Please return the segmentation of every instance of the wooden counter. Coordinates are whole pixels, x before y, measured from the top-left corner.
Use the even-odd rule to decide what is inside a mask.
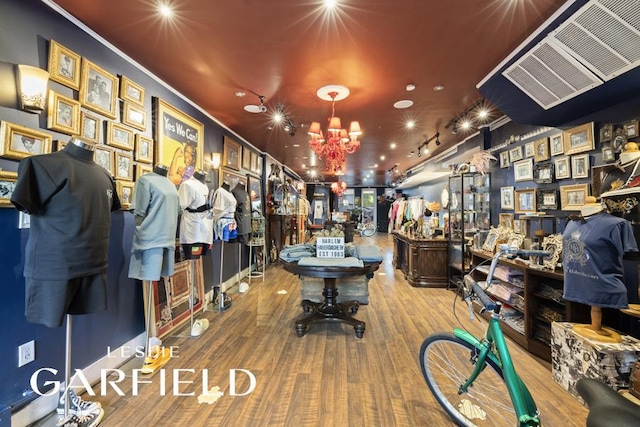
[[[402,233],[397,232],[393,232],[394,246],[394,264],[395,268],[400,269],[404,274],[405,278],[410,285],[417,287],[446,287],[448,282],[448,241],[445,239],[414,239]]]

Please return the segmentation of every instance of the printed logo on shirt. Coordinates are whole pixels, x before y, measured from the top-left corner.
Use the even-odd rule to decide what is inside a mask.
[[[565,262],[569,263],[573,262],[578,263],[582,265],[586,265],[589,257],[587,252],[585,250],[585,246],[583,242],[579,240],[581,235],[580,231],[576,231],[571,234],[571,238],[564,241],[563,248],[563,258]]]

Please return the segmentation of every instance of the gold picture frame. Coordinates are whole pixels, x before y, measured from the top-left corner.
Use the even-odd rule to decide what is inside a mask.
[[[237,170],[241,170],[241,145],[225,135],[224,139],[223,150],[223,155],[222,166],[230,168]]]
[[[142,131],[146,131],[147,118],[146,111],[142,108],[129,102],[124,101],[123,104],[122,118],[122,123]]]
[[[547,160],[550,158],[549,143],[549,138],[543,138],[538,140],[534,141],[534,158],[535,162],[539,162]]]
[[[549,136],[550,156],[556,156],[564,153],[564,149],[563,136],[562,132]]]
[[[51,153],[52,140],[52,136],[46,133],[5,121],[2,121],[0,125],[0,157],[18,160],[37,154],[46,154]]]
[[[79,102],[75,100],[62,95],[52,90],[49,90],[48,105],[47,128],[53,130],[70,135],[78,135],[80,132],[80,120],[81,116],[80,112],[81,106]]]
[[[175,185],[179,185],[183,180],[191,176],[195,170],[202,169],[203,165],[204,125],[159,98],[154,98],[155,102],[154,114],[155,124],[155,137],[157,158],[156,163],[169,166],[168,177]]]
[[[204,278],[202,263],[202,256],[193,263],[189,260],[176,262],[173,276],[165,277],[153,282],[144,281],[143,290],[144,303],[146,307],[151,297],[151,308],[148,321],[149,327],[148,333],[161,339],[170,334],[190,319],[191,307],[191,291],[192,287],[191,278],[195,277],[193,301],[193,311],[196,313],[203,309],[205,299]],[[195,274],[191,273],[191,268],[195,269]],[[151,295],[148,294],[151,289]]]
[[[137,181],[142,175],[153,172],[153,168],[151,165],[147,164],[137,164],[135,167],[135,181]]]
[[[248,171],[251,170],[251,150],[247,147],[243,147],[242,160],[242,168]]]
[[[106,143],[111,146],[114,147],[129,151],[133,151],[135,139],[134,140],[135,135],[133,130],[125,126],[115,122],[107,121],[107,128]]]
[[[575,127],[563,132],[564,150],[564,154],[570,155],[593,150],[595,148],[594,135],[594,126],[593,121],[585,124]]]
[[[131,153],[119,151],[115,152],[114,170],[115,174],[114,175],[116,179],[131,181],[133,181],[133,157]]]
[[[111,147],[104,145],[96,145],[94,152],[94,162],[101,166],[106,170],[113,176],[115,171],[114,151]]]
[[[120,97],[124,100],[135,104],[141,107],[144,107],[144,101],[145,89],[140,85],[123,75],[122,74],[120,82]]]
[[[7,207],[14,207],[10,200],[16,185],[17,179],[17,172],[9,172],[0,170],[0,208]]]
[[[100,136],[102,128],[102,119],[82,111],[80,113],[80,135],[83,139],[87,140],[96,144],[100,144]]]
[[[497,228],[491,227],[483,244],[481,249],[488,252],[492,252],[496,249],[495,248],[499,235],[499,231]]]
[[[228,184],[230,190],[234,188],[239,182],[246,190],[247,186],[247,176],[240,173],[236,171],[231,170],[227,168],[222,168],[222,166],[219,170],[219,181],[221,186],[224,183]]]
[[[116,179],[116,188],[121,205],[121,210],[129,210],[133,202],[134,190],[134,183],[131,181],[125,181],[120,179]]]
[[[560,193],[561,209],[564,210],[579,210],[584,205],[586,197],[589,196],[589,184],[575,184],[571,185],[559,186]]]
[[[515,191],[515,213],[531,213],[536,212],[536,189],[519,189]]]
[[[147,137],[140,134],[135,134],[135,161],[142,163],[153,163],[154,149],[154,142],[152,138]]]
[[[56,140],[52,141],[55,143],[55,151],[62,151],[66,145],[67,145],[68,141],[62,140]],[[53,152],[53,149],[52,150]]]
[[[80,103],[85,107],[93,111],[103,115],[111,119],[115,119],[117,114],[117,99],[119,84],[117,76],[105,70],[89,60],[83,57],[82,62],[79,95]]]
[[[81,56],[52,39],[49,44],[48,70],[50,79],[78,91],[80,85],[81,65]]]
[[[510,229],[513,230],[513,228],[514,214],[510,213],[499,213],[499,225]]]

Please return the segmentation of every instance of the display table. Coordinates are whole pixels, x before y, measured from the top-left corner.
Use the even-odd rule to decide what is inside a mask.
[[[577,398],[582,401],[576,389],[576,384],[579,379],[585,377],[594,379],[604,382],[616,391],[629,387],[631,369],[635,361],[640,359],[640,340],[630,336],[622,335],[622,342],[613,344],[597,342],[583,337],[575,333],[572,328],[575,323],[563,322],[553,322],[552,327],[552,375],[555,381]]]
[[[404,274],[405,278],[409,284],[415,287],[447,287],[448,281],[448,241],[444,239],[429,239],[413,238],[399,232],[393,232],[394,246],[394,262],[395,268],[400,269]]]
[[[300,265],[296,262],[282,262],[284,269],[296,275],[309,277],[322,278],[324,283],[323,293],[324,301],[320,302],[315,302],[308,300],[303,300],[302,305],[304,312],[307,316],[296,321],[296,332],[299,337],[304,336],[308,325],[316,322],[329,321],[343,322],[353,326],[357,338],[362,338],[365,330],[365,322],[356,319],[352,316],[357,313],[359,306],[359,301],[337,302],[338,293],[336,283],[338,279],[369,275],[378,269],[380,262],[366,263],[361,267],[320,266]]]

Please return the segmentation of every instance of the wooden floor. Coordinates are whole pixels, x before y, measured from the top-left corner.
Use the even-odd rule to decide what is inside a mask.
[[[170,338],[164,344],[178,347],[178,356],[166,365],[166,396],[161,395],[160,374],[152,376],[153,384],[141,384],[138,396],[132,396],[131,380],[127,378],[120,386],[126,396],[120,397],[112,390],[99,399],[107,413],[100,426],[384,426],[448,426],[452,424],[430,393],[421,374],[418,356],[421,343],[426,336],[437,331],[449,331],[459,324],[453,314],[454,293],[443,289],[412,288],[392,265],[392,240],[386,233],[365,240],[379,246],[384,251],[384,261],[369,286],[370,304],[361,307],[356,317],[367,323],[363,340],[356,338],[352,327],[336,323],[316,324],[302,339],[295,335],[294,320],[302,315],[299,279],[278,266],[268,268],[265,281],[253,279],[250,291],[245,294],[233,294],[233,305],[226,313],[205,312],[211,327],[199,338]],[[548,364],[540,362],[509,340],[517,369],[531,390],[540,409],[544,426],[584,426],[587,413],[585,408],[552,380]],[[255,390],[246,396],[230,396],[229,369],[249,370],[256,378]],[[198,403],[198,395],[202,393],[203,369],[207,369],[208,388],[219,386],[224,395],[212,404]],[[458,301],[456,312],[463,326],[480,334],[483,326],[479,321],[469,322],[467,307]],[[173,375],[177,369],[194,369],[196,374],[183,372],[180,379],[194,382],[180,385],[179,390],[193,396],[175,396]],[[249,377],[238,372],[235,393],[244,393],[250,386]]]

